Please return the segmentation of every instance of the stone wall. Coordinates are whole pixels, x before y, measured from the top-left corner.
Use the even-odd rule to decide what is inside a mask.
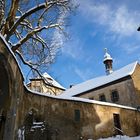
[[[0,38],[0,66],[1,64],[0,70],[3,75],[0,79],[1,83],[4,83],[2,84],[6,86],[4,87],[9,89],[5,90],[4,88],[0,87],[0,89],[3,94],[0,94],[0,98],[3,99],[4,105],[0,104],[0,115],[2,119],[1,118],[0,127],[1,127],[0,132],[0,138],[6,140],[13,140],[15,136],[15,126],[19,124],[16,123],[16,115],[17,107],[19,103],[20,98],[23,96],[24,90],[23,81],[23,77],[19,68],[16,60],[13,56],[11,52],[8,48],[6,43],[2,37],[1,35]],[[9,93],[6,93],[7,92]]]
[[[26,91],[21,107],[20,109],[19,107],[19,120],[18,125],[19,123],[21,127],[24,123],[26,116],[27,115],[32,111],[30,110],[34,110],[35,114],[35,117],[39,122],[44,121],[50,126],[53,132],[52,133],[51,137],[55,139],[52,140],[79,140],[81,136],[82,138],[86,140],[90,138],[92,139],[96,139],[102,137],[106,137],[111,136],[115,134],[113,115],[114,114],[119,114],[120,116],[121,129],[122,129],[124,135],[134,136],[138,134],[140,134],[140,113],[133,109],[126,109],[122,107],[114,107],[110,105],[104,105],[92,103],[88,103],[80,101],[79,102],[77,97],[77,101],[58,99],[52,98],[50,97],[37,95],[32,93],[28,91]],[[76,119],[75,113],[76,109],[80,111],[80,118]]]

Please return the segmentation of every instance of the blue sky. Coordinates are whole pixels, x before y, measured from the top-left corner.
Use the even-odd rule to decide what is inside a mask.
[[[103,62],[104,48],[108,48],[109,53],[110,53],[114,60],[113,65],[114,70],[118,69],[132,62],[140,59],[140,32],[137,32],[137,29],[140,24],[140,0],[108,0],[80,0],[75,2],[80,4],[77,10],[75,15],[70,19],[70,25],[67,30],[71,37],[69,41],[63,42],[64,47],[61,49],[61,53],[57,58],[55,63],[51,66],[48,72],[61,83],[64,87],[68,88],[70,84],[76,84],[95,77],[100,76],[105,74],[105,70]]]
[[[64,47],[60,51],[59,55],[56,60],[54,64],[52,64],[47,72],[58,81],[65,87],[68,88],[72,84],[77,84],[92,78],[103,75],[105,74],[105,70],[103,62],[104,48],[108,48],[108,52],[110,53],[114,60],[113,65],[113,69],[116,70],[132,62],[140,59],[140,32],[137,32],[137,29],[140,24],[140,0],[79,0],[75,0],[75,3],[79,3],[79,6],[75,13],[69,20],[70,26],[66,29],[70,36],[70,39],[66,41],[62,40],[65,39],[60,35],[58,38]]]

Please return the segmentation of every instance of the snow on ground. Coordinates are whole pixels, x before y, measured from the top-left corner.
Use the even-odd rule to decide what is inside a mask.
[[[115,137],[111,137],[102,139],[97,139],[100,140],[140,140],[140,136],[135,137],[121,136],[119,136],[119,135]]]

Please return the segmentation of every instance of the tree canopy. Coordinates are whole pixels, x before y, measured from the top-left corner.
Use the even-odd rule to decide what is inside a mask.
[[[21,59],[23,63],[28,65],[33,70],[39,70],[43,67],[53,62],[57,53],[58,49],[60,48],[62,44],[60,39],[59,38],[60,33],[64,33],[65,21],[66,18],[69,14],[73,6],[71,0],[33,0],[35,1],[27,0],[0,0],[0,33],[4,36],[6,40],[9,44],[13,52]]]

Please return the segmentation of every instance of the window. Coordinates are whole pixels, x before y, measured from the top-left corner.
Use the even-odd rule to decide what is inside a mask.
[[[111,97],[112,102],[117,102],[119,99],[119,95],[117,90],[114,90],[113,92],[112,90]]]
[[[75,111],[74,109],[74,117],[75,121],[78,121],[76,122],[80,121],[80,110],[76,109]]]
[[[89,97],[90,100],[94,100],[94,97]]]
[[[102,101],[106,101],[106,98],[104,94],[100,95],[99,96],[99,100]]]

